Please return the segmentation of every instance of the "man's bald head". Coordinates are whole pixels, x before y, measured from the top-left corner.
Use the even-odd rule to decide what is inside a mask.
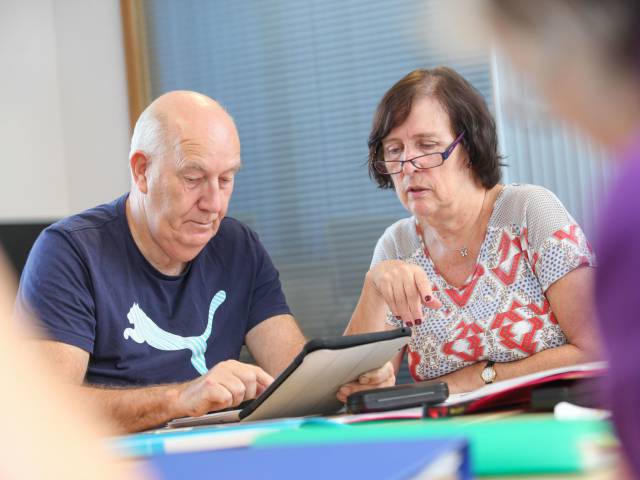
[[[130,164],[132,183],[128,203],[130,223],[136,242],[147,259],[163,272],[178,270],[196,256],[216,233],[226,213],[233,189],[235,174],[240,168],[240,143],[235,125],[229,114],[216,102],[205,95],[186,91],[174,91],[161,96],[145,109],[136,123],[131,145]]]
[[[188,91],[172,91],[162,95],[153,101],[140,115],[135,126],[131,142],[130,158],[136,151],[141,151],[150,155],[163,154],[187,137],[210,130],[212,134],[216,130],[224,136],[239,143],[237,132],[234,121],[219,103],[207,96],[196,92]]]

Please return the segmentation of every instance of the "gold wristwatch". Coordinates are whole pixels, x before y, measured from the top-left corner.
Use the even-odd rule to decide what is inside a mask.
[[[497,374],[494,367],[495,361],[488,360],[484,368],[481,373],[481,377],[485,384],[493,383],[495,379]]]

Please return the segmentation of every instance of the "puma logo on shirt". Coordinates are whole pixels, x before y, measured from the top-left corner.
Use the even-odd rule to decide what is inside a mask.
[[[217,309],[226,299],[226,292],[222,290],[215,294],[211,301],[208,314],[208,321],[205,330],[200,336],[184,337],[168,332],[157,326],[135,302],[126,316],[133,327],[124,329],[124,339],[131,339],[140,344],[145,343],[157,349],[167,351],[173,351],[187,349],[191,351],[191,364],[203,376],[208,370],[206,366],[204,354],[207,348],[207,342],[212,331],[212,320]]]

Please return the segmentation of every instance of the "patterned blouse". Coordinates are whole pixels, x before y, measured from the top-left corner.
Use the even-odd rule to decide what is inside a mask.
[[[428,253],[421,248],[413,217],[400,220],[387,229],[376,245],[371,266],[388,259],[400,259],[422,267],[430,280],[434,293],[444,305],[438,310],[423,308],[424,323],[414,326],[409,348],[409,367],[412,377],[417,381],[438,377],[482,360],[507,362],[525,358],[537,352],[566,344],[567,340],[556,320],[544,293],[557,280],[579,266],[595,266],[594,254],[582,230],[553,193],[539,186],[513,184],[505,186],[496,199],[475,269],[461,288],[452,287],[440,276]],[[389,314],[387,320],[388,325],[399,327],[402,323]]]

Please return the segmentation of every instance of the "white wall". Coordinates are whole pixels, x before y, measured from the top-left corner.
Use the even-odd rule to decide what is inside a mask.
[[[0,5],[0,222],[9,222],[54,219],[112,199],[128,188],[127,160],[129,135],[126,79],[119,2],[114,0],[1,0]]]

